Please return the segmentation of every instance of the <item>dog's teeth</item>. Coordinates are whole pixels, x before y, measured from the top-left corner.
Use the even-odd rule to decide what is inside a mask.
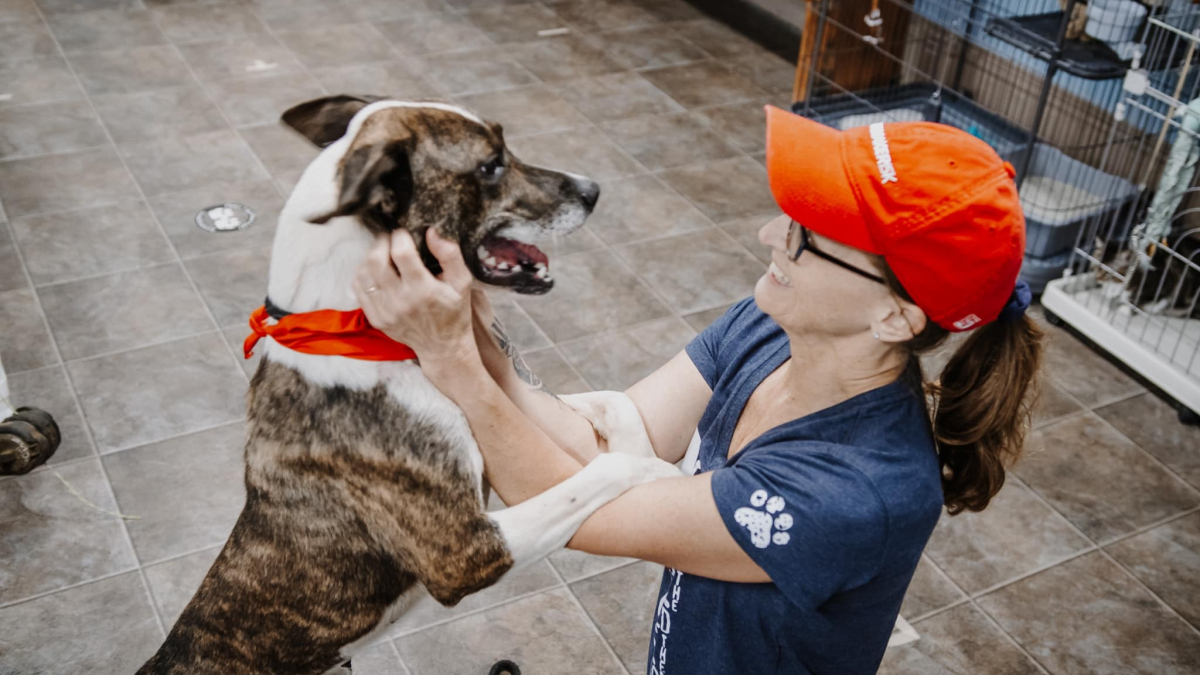
[[[486,259],[490,255],[486,248],[480,245],[477,249],[477,257],[481,260]]]
[[[507,262],[500,262],[498,266],[499,271],[500,270],[506,270],[510,269],[511,265]]]
[[[539,262],[535,264],[535,268],[539,270],[546,270],[548,266],[544,263]]]
[[[497,262],[494,257],[489,256],[484,259],[484,263],[490,267],[497,267]]]
[[[548,274],[547,270],[543,267],[538,269],[535,275],[535,277],[539,279],[544,280],[548,279]]]

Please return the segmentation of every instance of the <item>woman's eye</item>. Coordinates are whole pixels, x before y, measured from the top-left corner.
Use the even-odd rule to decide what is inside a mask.
[[[499,158],[495,158],[480,167],[479,171],[484,177],[493,178],[500,174],[504,167],[502,160]]]

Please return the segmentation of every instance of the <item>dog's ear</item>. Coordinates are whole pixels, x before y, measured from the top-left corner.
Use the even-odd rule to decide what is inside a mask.
[[[364,107],[383,98],[376,96],[360,96],[343,94],[307,101],[291,108],[282,114],[281,120],[319,147],[324,148],[340,138],[345,134],[351,119]]]
[[[309,218],[309,223],[322,224],[335,217],[363,214],[368,211],[378,215],[388,229],[394,228],[407,212],[414,188],[413,177],[409,160],[409,139],[402,139],[388,142],[371,144],[352,150],[341,165],[338,205],[332,212]]]

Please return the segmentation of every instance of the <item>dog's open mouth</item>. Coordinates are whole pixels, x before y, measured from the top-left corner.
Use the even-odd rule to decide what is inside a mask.
[[[502,228],[485,237],[476,250],[483,282],[495,285],[509,287],[518,292],[532,294],[540,294],[549,291],[553,285],[547,255],[533,244],[528,242],[512,228]]]

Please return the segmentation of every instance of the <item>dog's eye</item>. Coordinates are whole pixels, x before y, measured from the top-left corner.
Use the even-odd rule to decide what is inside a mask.
[[[503,172],[504,166],[503,159],[499,156],[494,158],[479,168],[479,172],[485,177],[490,179],[498,176]]]

